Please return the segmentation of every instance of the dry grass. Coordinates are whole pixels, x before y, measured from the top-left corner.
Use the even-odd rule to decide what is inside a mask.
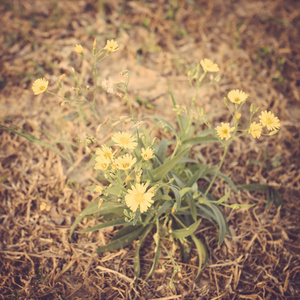
[[[277,136],[256,141],[248,137],[233,146],[223,171],[231,176],[236,183],[266,183],[278,189],[283,196],[284,206],[277,209],[273,206],[266,211],[266,194],[242,192],[229,201],[256,204],[255,208],[242,212],[226,211],[233,236],[233,240],[227,239],[221,247],[217,247],[216,230],[208,223],[200,227],[197,235],[207,246],[210,252],[209,264],[195,281],[197,261],[196,252],[189,264],[180,263],[179,252],[177,259],[182,268],[181,277],[177,277],[174,290],[168,284],[173,271],[167,257],[163,252],[157,272],[146,282],[134,287],[132,264],[135,244],[118,251],[99,255],[94,254],[95,248],[106,242],[114,230],[84,235],[75,234],[74,242],[70,243],[67,237],[71,224],[81,211],[94,197],[85,189],[92,181],[93,172],[84,169],[88,157],[82,146],[69,152],[76,165],[74,169],[56,154],[7,131],[0,131],[0,299],[300,299],[299,225],[300,209],[298,204],[300,196],[299,125],[300,45],[299,41],[300,13],[300,1],[206,1],[121,1],[48,1],[35,0],[31,1],[2,1],[0,5],[1,21],[0,75],[1,103],[0,112],[1,124],[7,125],[11,122],[37,136],[52,141],[39,128],[59,136],[58,146],[62,149],[80,133],[94,135],[98,125],[88,112],[82,115],[75,107],[67,106],[61,108],[58,100],[47,95],[33,96],[30,86],[35,78],[46,76],[50,83],[50,88],[55,88],[59,76],[63,73],[70,75],[72,65],[81,74],[83,82],[88,82],[88,68],[72,51],[75,44],[79,43],[90,49],[95,37],[102,46],[107,39],[116,38],[122,46],[102,67],[103,76],[114,76],[127,67],[131,72],[130,93],[138,116],[150,113],[172,119],[167,86],[171,84],[179,103],[186,103],[191,94],[185,75],[186,66],[208,57],[220,64],[222,79],[219,85],[202,90],[201,104],[210,115],[212,123],[228,119],[227,111],[219,103],[229,89],[240,88],[247,92],[255,104],[263,109],[272,109],[282,122],[282,128]],[[128,115],[128,106],[120,99],[101,94],[97,100],[102,117]],[[200,150],[209,163],[217,162],[221,155],[220,149],[212,145],[194,150],[196,156]],[[142,279],[150,268],[154,245],[149,240],[142,257]],[[250,163],[250,158],[267,163],[265,152],[272,158],[280,156],[279,167],[267,169]],[[223,193],[223,184],[219,181],[215,187],[215,193]],[[138,97],[155,108],[151,109],[135,101]],[[82,229],[93,224],[94,220],[87,220],[78,227]],[[104,131],[96,137],[101,142],[108,133]],[[44,201],[50,211],[39,209]],[[54,120],[61,129],[61,134],[54,124]]]

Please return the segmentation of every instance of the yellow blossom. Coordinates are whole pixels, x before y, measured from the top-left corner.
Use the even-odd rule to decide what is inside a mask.
[[[74,49],[78,54],[83,54],[83,47],[79,44],[77,44]]]
[[[131,155],[127,154],[121,157],[118,157],[115,161],[115,163],[118,169],[125,170],[129,169],[133,166],[136,161],[136,158],[133,158]]]
[[[101,195],[104,189],[103,190],[103,186],[97,185],[94,189],[93,191],[99,193]]]
[[[230,136],[230,132],[234,131],[235,129],[234,127],[230,127],[230,125],[229,123],[225,123],[221,122],[221,126],[216,127],[216,129],[217,133],[220,138],[220,139],[224,139],[226,140],[230,139],[231,135]]]
[[[113,155],[112,150],[113,149],[105,145],[102,145],[101,149],[97,149],[96,151],[96,155],[101,156],[103,156],[108,160],[112,161],[114,153]]]
[[[252,138],[257,138],[259,139],[261,135],[262,131],[262,124],[254,122],[252,123],[251,124],[249,129],[249,133],[254,137]]]
[[[48,81],[44,78],[40,78],[38,79],[37,79],[33,82],[32,89],[35,95],[41,94],[42,93],[46,91],[48,86]]]
[[[149,147],[145,148],[147,149],[142,148],[141,153],[142,156],[144,160],[148,160],[154,157],[154,150]]]
[[[239,113],[236,114],[236,118],[238,121],[241,117],[241,114]]]
[[[214,63],[209,59],[203,59],[205,60],[201,60],[200,63],[202,67],[205,72],[218,72],[220,70],[218,65]]]
[[[266,126],[268,130],[280,129],[280,122],[277,116],[276,118],[275,115],[271,112],[266,111],[262,111],[259,117],[261,123],[263,127]]]
[[[139,208],[140,212],[143,213],[147,211],[154,201],[153,202],[154,193],[151,191],[146,192],[149,182],[145,184],[141,183],[143,184],[136,183],[136,185],[131,187],[132,188],[128,190],[128,194],[125,197],[125,201],[128,207],[134,212]]]
[[[112,136],[112,140],[119,146],[125,149],[128,149],[133,150],[137,145],[137,143],[135,137],[132,136],[132,134],[125,132],[117,132]]]
[[[95,163],[94,169],[99,170],[105,170],[109,167],[110,161],[110,160],[106,158],[102,155],[98,156],[97,156],[95,160],[96,160],[96,165]]]
[[[234,103],[239,104],[246,101],[248,97],[248,95],[247,94],[240,90],[236,89],[237,90],[232,90],[228,93],[228,97],[230,101]]]
[[[116,41],[112,40],[108,40],[106,46],[103,48],[105,49],[109,52],[114,52],[118,50],[118,43]]]

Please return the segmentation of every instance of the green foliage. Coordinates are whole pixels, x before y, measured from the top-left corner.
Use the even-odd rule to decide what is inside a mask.
[[[169,137],[156,142],[156,137],[152,138],[152,131],[144,127],[135,116],[128,93],[129,72],[126,70],[120,73],[120,81],[114,82],[100,77],[97,65],[118,49],[118,44],[113,40],[107,42],[106,46],[97,51],[96,39],[93,45],[91,58],[81,45],[76,45],[75,51],[92,65],[95,86],[86,88],[81,87],[76,70],[72,71],[75,84],[74,94],[67,97],[63,91],[62,75],[58,81],[59,95],[48,91],[48,83],[45,78],[34,81],[33,90],[35,94],[46,92],[57,96],[63,100],[62,104],[75,103],[84,104],[91,109],[100,124],[96,132],[104,125],[111,129],[114,133],[105,145],[100,145],[94,154],[90,147],[92,143],[98,143],[94,137],[86,137],[83,141],[86,151],[91,154],[91,160],[98,175],[93,182],[99,180],[98,184],[92,186],[88,189],[98,194],[97,198],[86,207],[77,218],[70,229],[70,240],[79,223],[85,218],[95,217],[100,223],[79,232],[82,234],[113,226],[121,226],[107,244],[98,248],[97,253],[112,251],[126,246],[137,240],[134,258],[134,273],[137,280],[141,274],[140,251],[147,238],[152,236],[155,246],[153,264],[145,280],[151,277],[159,261],[161,250],[168,254],[174,270],[170,284],[172,285],[175,274],[181,271],[173,256],[175,250],[179,247],[183,261],[188,262],[193,246],[198,251],[198,277],[208,258],[207,249],[196,232],[204,218],[215,226],[218,233],[218,245],[222,244],[226,236],[230,237],[229,227],[220,205],[234,209],[249,208],[253,205],[227,204],[232,192],[236,193],[240,190],[268,190],[268,206],[272,201],[279,205],[282,200],[277,190],[271,187],[262,185],[235,185],[231,178],[220,172],[230,145],[241,136],[250,134],[255,138],[261,137],[263,126],[272,131],[268,135],[274,135],[280,127],[278,118],[270,112],[265,112],[260,117],[260,123],[251,122],[258,109],[251,105],[249,126],[242,128],[239,123],[241,109],[249,96],[240,90],[229,91],[228,97],[224,101],[232,117],[231,123],[223,123],[214,129],[210,125],[202,108],[197,106],[198,91],[207,74],[219,71],[219,67],[208,59],[201,60],[188,74],[188,79],[194,90],[194,95],[189,106],[178,105],[171,91],[170,95],[177,121],[176,126],[158,116],[147,116],[143,119],[155,119]],[[99,91],[117,95],[127,101],[131,115],[127,119],[107,121],[102,119],[97,110],[96,101]],[[219,143],[224,151],[222,158],[217,167],[201,163],[192,156],[194,146],[208,143]],[[9,130],[33,142],[49,148],[71,162],[73,154],[69,144],[64,144],[66,156],[52,145],[42,141],[25,131],[0,125],[0,128]],[[217,200],[211,192],[217,177],[224,181],[226,193]],[[123,122],[124,125],[133,122],[132,132],[122,132],[117,129],[117,125]],[[175,18],[178,2],[172,0],[167,18]],[[210,74],[209,84],[218,82],[221,77]],[[94,95],[91,100],[85,95],[88,90]],[[171,252],[166,245],[172,243]],[[208,128],[200,131],[204,124]]]

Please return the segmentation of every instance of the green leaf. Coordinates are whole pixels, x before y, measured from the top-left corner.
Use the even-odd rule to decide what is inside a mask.
[[[182,197],[188,192],[191,190],[191,187],[186,187],[182,189],[179,191],[181,197]]]
[[[191,237],[193,241],[194,242],[197,249],[198,255],[199,264],[197,274],[195,279],[197,279],[200,274],[201,270],[202,270],[206,263],[208,259],[208,255],[207,250],[203,243],[194,235],[196,234],[192,234]],[[202,266],[203,264],[203,267]]]
[[[220,198],[217,202],[218,205],[222,204],[222,203],[228,199],[230,195],[230,191],[228,191],[225,195]]]
[[[191,235],[192,234],[196,231],[202,220],[203,219],[200,219],[188,227],[186,228],[179,229],[173,230],[171,234],[176,238],[184,238]]]
[[[173,201],[165,201],[162,206],[161,206],[157,212],[156,216],[155,216],[154,220],[156,220],[164,213],[173,205]]]
[[[185,186],[188,187],[192,187],[198,180],[200,178],[204,175],[207,169],[207,166],[204,165],[204,166],[197,170],[194,174],[189,180],[186,184]]]
[[[155,249],[154,250],[155,255],[154,258],[152,266],[147,276],[146,275],[145,281],[147,281],[152,275],[158,263],[160,255],[160,241],[159,230],[157,227],[157,232],[153,237],[155,241],[156,245]],[[156,235],[156,239],[155,237]]]
[[[197,215],[203,218],[207,219],[215,225],[219,231],[219,238],[218,240],[219,246],[223,241],[226,233],[227,234],[231,236],[231,234],[228,225],[228,224],[222,212],[218,206],[212,203],[211,202],[209,206],[202,204],[198,204],[197,207]]]
[[[274,202],[274,203],[277,208],[281,205],[283,205],[283,199],[278,190],[273,187],[269,186],[269,188],[267,200],[266,208],[269,208],[272,202]]]
[[[164,185],[166,186],[172,190],[174,194],[176,200],[177,208],[177,209],[180,208],[181,204],[181,196],[179,191],[177,187],[173,185],[169,184]]]
[[[168,141],[166,139],[162,139],[159,144],[158,148],[155,152],[155,155],[157,158],[161,163],[162,164],[164,160],[165,162],[166,156],[168,145]],[[156,168],[158,166],[158,162],[156,160],[153,165],[153,168]]]
[[[179,140],[179,139],[176,129],[167,121],[160,117],[156,116],[145,116],[144,119],[149,118],[153,118],[160,121],[172,132],[173,132],[176,137],[177,140]]]
[[[215,137],[209,136],[207,137],[196,137],[184,140],[182,144],[185,145],[192,145],[204,143],[214,142],[218,142],[218,139]]]
[[[137,280],[138,277],[139,279],[140,271],[140,249],[144,241],[144,240],[149,233],[152,229],[154,224],[153,224],[146,226],[144,231],[137,245],[134,255],[134,274]]]
[[[133,224],[131,223],[133,222],[126,222],[124,216],[123,218],[119,218],[114,220],[108,221],[97,225],[86,229],[80,232],[80,233],[84,233],[91,232],[105,228],[113,226],[129,225]]]
[[[178,154],[171,159],[170,159],[160,166],[155,169],[154,169],[152,174],[155,181],[158,181],[164,178],[170,170],[171,170],[177,165],[180,160],[190,149],[191,148],[186,148],[182,150],[178,153]]]
[[[223,214],[220,210],[218,206],[214,205],[211,205],[210,207],[214,213],[215,217],[216,220],[219,226],[218,243],[219,246],[223,243],[226,233],[229,231],[228,224]]]
[[[70,165],[74,164],[73,163],[70,159],[65,156],[65,155],[52,145],[37,138],[28,132],[22,129],[19,129],[23,131],[23,132],[18,131],[8,127],[1,124],[0,123],[0,128],[3,129],[10,131],[30,141],[31,142],[36,143],[49,149],[61,156],[64,159],[69,162]]]
[[[101,213],[102,215],[109,214],[116,215],[118,216],[123,209],[127,207],[117,202],[111,201],[103,202],[101,206],[99,208],[98,205],[99,202],[97,198],[96,200],[90,203],[81,213],[76,219],[72,225],[70,231],[69,237],[71,240],[71,237],[75,229],[79,223],[84,217],[97,213]]]
[[[269,186],[268,185],[256,184],[242,184],[244,185],[239,185],[237,186],[238,190],[242,190],[255,191],[265,191],[269,190]]]
[[[225,180],[234,191],[236,193],[238,193],[238,189],[237,187],[231,179],[226,175],[220,172],[219,171],[217,176],[222,179]],[[217,168],[215,167],[211,167],[213,168],[208,169],[206,173],[207,174],[215,175],[215,174],[217,170]]]
[[[99,247],[96,249],[96,253],[98,253],[109,252],[117,249],[122,248],[130,244],[139,237],[141,233],[145,230],[145,227],[141,226],[139,227],[137,227],[136,230],[133,231],[117,239],[110,242],[106,245]]]

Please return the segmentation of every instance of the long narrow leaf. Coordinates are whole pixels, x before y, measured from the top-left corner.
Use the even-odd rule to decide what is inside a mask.
[[[240,190],[257,191],[267,191],[269,189],[269,185],[255,184],[242,184],[244,185],[239,185],[236,187]]]
[[[215,137],[207,136],[205,137],[196,137],[184,140],[183,143],[183,145],[189,145],[193,146],[192,145],[205,143],[212,142],[216,142],[219,140]]]
[[[123,236],[118,239],[112,241],[108,243],[109,244],[97,248],[96,251],[98,253],[109,252],[117,249],[122,248],[130,244],[139,237],[139,236],[143,231],[146,228],[142,226],[140,227],[138,227],[135,231],[131,232],[126,235]]]
[[[164,164],[153,170],[153,173],[152,173],[155,180],[156,181],[160,180],[164,178],[168,172],[176,166],[180,160],[189,150],[188,148],[181,150],[178,154],[164,163]]]
[[[111,202],[104,202],[99,208],[98,205],[99,202],[97,198],[96,200],[90,203],[81,213],[76,219],[72,225],[70,231],[69,237],[71,240],[71,237],[75,229],[81,220],[86,216],[101,212],[101,214],[105,215],[106,214],[113,214],[117,212],[120,208],[124,210],[125,206],[117,202],[109,201]]]
[[[207,250],[203,243],[194,235],[196,234],[192,234],[191,237],[193,241],[194,242],[197,249],[198,255],[199,264],[197,273],[195,279],[197,279],[200,274],[201,271],[205,265],[208,259]]]
[[[130,225],[133,223],[126,222],[124,216],[123,218],[119,218],[114,220],[108,221],[97,225],[86,229],[80,232],[81,233],[86,233],[96,231],[105,228],[113,226],[117,226],[126,225],[126,224]]]
[[[228,224],[224,216],[220,210],[219,211],[218,206],[214,205],[212,205],[210,206],[214,213],[215,214],[216,220],[219,226],[218,243],[219,246],[223,243],[226,233],[229,231]]]
[[[203,219],[200,219],[188,227],[187,228],[177,229],[172,231],[172,235],[176,238],[184,238],[189,236],[195,232],[200,224],[202,220]]]
[[[140,272],[140,249],[146,237],[152,229],[154,224],[153,224],[146,226],[143,233],[142,234],[136,248],[134,256],[134,274],[136,278],[139,278]]]
[[[173,132],[176,137],[176,139],[179,139],[178,134],[174,127],[167,121],[162,118],[161,118],[157,116],[147,116],[143,117],[146,119],[147,118],[153,118],[162,122],[169,130]]]

